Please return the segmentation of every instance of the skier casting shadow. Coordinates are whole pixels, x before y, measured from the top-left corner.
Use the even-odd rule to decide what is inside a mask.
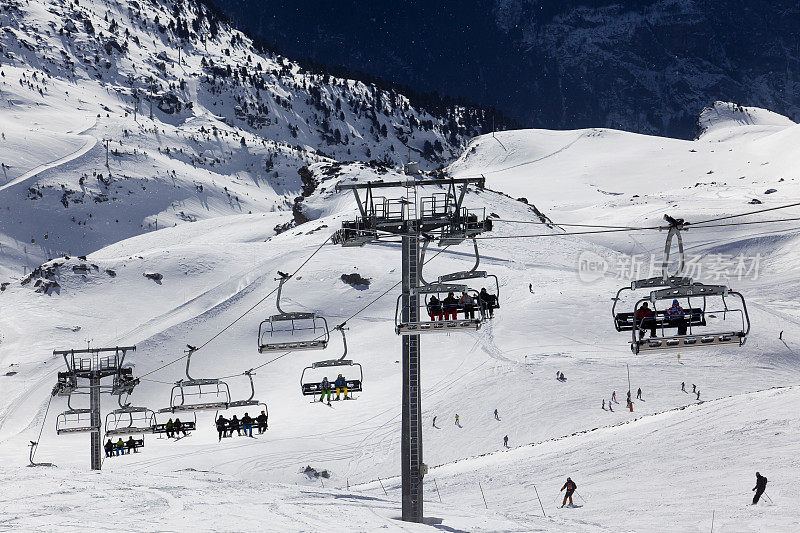
[[[567,490],[566,491],[562,504],[562,509],[566,504],[569,498],[569,505],[574,507],[572,496],[575,491],[577,487],[575,483],[568,477],[565,484],[562,487],[561,491]]]
[[[756,472],[756,486],[752,489],[755,493],[752,504],[756,505],[764,492],[768,481],[766,477],[759,474],[759,472]]]

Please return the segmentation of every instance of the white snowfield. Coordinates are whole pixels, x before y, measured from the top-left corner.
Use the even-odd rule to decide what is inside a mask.
[[[579,257],[586,252],[613,267],[633,254],[661,254],[665,233],[653,231],[480,240],[481,266],[499,277],[501,308],[478,332],[423,337],[423,386],[426,525],[399,522],[400,340],[392,326],[399,286],[363,309],[400,280],[400,249],[394,243],[347,249],[327,244],[284,287],[282,309],[320,312],[332,326],[347,320],[348,356],[364,366],[364,392],[328,407],[300,394],[300,373],[314,361],[341,356],[343,344],[335,331],[325,352],[257,353],[258,322],[275,312],[273,296],[277,271],[293,272],[356,210],[351,193],[333,193],[335,180],[400,179],[355,163],[326,176],[325,163],[311,168],[322,182],[302,206],[311,221],[276,235],[275,229],[290,213],[228,215],[154,231],[105,246],[86,258],[55,259],[57,288],[44,295],[14,280],[0,295],[0,385],[0,478],[6,490],[0,500],[0,528],[29,531],[127,530],[156,531],[317,531],[325,527],[358,531],[710,531],[762,531],[799,531],[800,389],[796,388],[800,342],[797,221],[747,226],[694,228],[684,234],[688,255],[702,259],[758,257],[757,268],[739,274],[732,268],[718,278],[746,296],[753,328],[745,346],[631,355],[628,334],[614,331],[610,298],[631,280],[610,268],[594,280],[579,277]],[[685,142],[604,130],[569,132],[521,131],[478,137],[449,170],[456,176],[485,174],[489,190],[467,194],[466,204],[498,216],[488,238],[581,230],[566,223],[656,226],[664,213],[694,221],[797,202],[797,126],[768,124],[772,130],[753,137],[744,125],[741,139]],[[101,473],[89,472],[89,435],[56,436],[54,425],[65,399],[48,397],[63,362],[51,350],[136,344],[126,360],[143,379],[128,401],[155,409],[168,406],[172,383],[184,377],[185,345],[203,346],[192,358],[192,377],[226,377],[235,400],[250,396],[244,371],[268,363],[255,371],[256,398],[269,404],[269,430],[263,435],[217,439],[212,412],[197,414],[197,431],[178,441],[147,435],[139,453],[105,459]],[[425,278],[472,267],[471,243],[448,248],[425,267]],[[503,221],[539,221],[533,208],[496,191],[523,197],[565,230]],[[560,489],[569,475],[578,485],[574,508],[561,508]],[[768,477],[767,500],[749,506],[757,470]],[[56,463],[56,468],[27,468],[27,443],[39,439],[36,461]],[[364,291],[341,282],[341,275],[356,272],[371,281]],[[797,208],[751,216],[741,221],[792,218]],[[630,389],[644,391],[631,412],[624,408],[630,370]],[[116,406],[115,398],[103,394],[104,415]],[[720,269],[700,272],[698,278],[712,283]],[[331,475],[325,479],[301,472],[308,466]],[[616,392],[614,412],[600,408]],[[717,321],[736,320],[733,312],[715,314]],[[619,305],[632,311],[634,299],[627,296]],[[75,399],[73,406],[86,406],[86,396]]]

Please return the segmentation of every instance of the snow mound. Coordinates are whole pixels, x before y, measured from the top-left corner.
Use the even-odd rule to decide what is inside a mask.
[[[710,107],[704,108],[698,117],[697,123],[698,131],[698,139],[709,141],[733,140],[737,138],[750,138],[763,136],[796,125],[793,121],[787,117],[765,109],[742,106],[736,103],[717,101]]]

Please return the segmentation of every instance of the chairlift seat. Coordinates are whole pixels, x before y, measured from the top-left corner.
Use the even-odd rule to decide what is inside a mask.
[[[230,404],[227,402],[205,402],[207,403],[188,404],[178,405],[159,409],[158,413],[166,413],[170,412],[174,413],[181,412],[186,412],[210,410],[214,410],[227,409]]]
[[[66,433],[75,433],[98,432],[99,434],[100,428],[97,426],[82,426],[78,427],[57,428],[57,434],[60,435]]]
[[[155,434],[163,434],[167,432],[166,423],[157,423],[152,426],[151,432]],[[189,421],[187,422],[181,422],[181,432],[185,431],[188,432],[196,430],[196,425],[194,421]],[[174,427],[171,431],[175,431]]]
[[[322,382],[312,382],[302,384],[302,391],[303,395],[314,395],[322,393]],[[346,385],[348,392],[362,392],[362,381],[357,379],[351,380],[346,380]],[[331,391],[335,391],[336,387],[330,382]]]
[[[706,326],[705,314],[701,308],[684,309],[684,316],[687,326]],[[618,331],[631,331],[634,327],[634,312],[620,312],[615,315],[615,320]],[[655,312],[654,317],[647,317],[639,320],[654,320],[657,328],[677,328],[677,325],[672,323],[666,319],[666,311],[659,310]],[[647,328],[640,325],[640,329],[647,329]]]
[[[720,333],[711,333],[696,335],[685,335],[669,337],[659,337],[644,339],[631,343],[631,348],[634,353],[638,353],[642,351],[656,351],[674,349],[683,349],[708,347],[718,345],[724,345],[735,344],[740,346],[744,344],[746,337],[745,332],[722,332]]]
[[[144,433],[151,433],[153,430],[153,426],[141,426],[140,427],[132,426],[120,428],[115,428],[106,430],[105,433],[108,436],[124,435],[128,435]]]
[[[295,341],[291,341],[275,343],[267,343],[259,345],[259,353],[264,353],[280,351],[292,351],[315,350],[321,350],[326,348],[328,343],[327,339],[315,339],[317,340]]]

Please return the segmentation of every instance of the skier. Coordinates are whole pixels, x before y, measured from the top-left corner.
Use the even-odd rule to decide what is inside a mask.
[[[345,378],[340,373],[334,383],[334,386],[336,390],[337,395],[336,400],[338,401],[340,397],[340,392],[343,391],[344,393],[344,399],[348,399],[347,396],[347,383]]]
[[[759,472],[756,472],[756,486],[752,490],[756,492],[753,499],[753,505],[757,504],[761,496],[764,492],[768,481],[766,477],[759,474]]]
[[[648,307],[648,302],[643,303],[641,308],[636,311],[635,319],[638,324],[639,334],[640,341],[644,337],[644,333],[648,328],[650,331],[650,337],[652,338],[656,336],[656,323],[654,318],[655,316],[654,312]]]
[[[696,392],[696,398],[699,402],[700,398],[700,393],[699,388]]]
[[[508,435],[504,436],[504,447],[507,448],[508,448]]]
[[[532,283],[529,283],[529,292],[532,293],[533,293],[532,288]]]
[[[171,417],[165,425],[165,431],[167,438],[171,438],[173,436],[174,432],[173,427],[174,427],[174,423],[172,419]]]
[[[449,292],[447,297],[443,301],[444,320],[457,320],[458,305],[458,301],[454,296],[454,292]]]
[[[434,416],[433,419],[433,423],[432,425],[435,429],[436,427],[436,418],[438,417]]]
[[[176,418],[174,424],[174,435],[176,438],[180,436],[178,434],[182,432],[184,437],[187,436],[187,432],[180,420],[179,418]]]
[[[500,420],[499,418],[498,411],[496,408],[494,411],[494,418],[499,421]]]
[[[110,457],[113,455],[114,445],[110,438],[109,438],[105,444],[104,447],[106,457]]]
[[[612,391],[612,395],[611,400],[615,403],[617,403],[616,396],[616,395],[615,391]]]
[[[496,302],[496,296],[489,294],[485,288],[482,288],[479,294],[479,301],[483,310],[489,312],[489,318],[493,318],[494,309],[497,307]]]
[[[216,427],[218,431],[219,441],[226,435],[226,431],[227,421],[221,414],[216,421]]]
[[[577,487],[575,483],[568,477],[565,484],[562,487],[561,491],[567,490],[566,491],[562,504],[562,509],[566,504],[568,498],[570,506],[573,506],[572,494],[574,493]]]
[[[666,310],[665,317],[669,323],[669,325],[678,329],[678,335],[686,335],[687,331],[687,323],[685,319],[684,312],[677,299],[674,299],[671,307]]]
[[[467,292],[463,292],[461,297],[459,299],[459,305],[463,308],[464,312],[465,319],[475,319],[475,306],[474,299]]]
[[[263,409],[260,415],[256,419],[258,426],[259,434],[263,434],[268,427],[268,417]]]
[[[455,417],[455,425],[459,426],[460,428],[460,423],[459,416],[456,412]]]
[[[232,438],[234,430],[236,431],[238,436],[241,436],[241,428],[240,421],[237,416],[238,415],[233,415],[229,422],[229,434]]]
[[[442,305],[439,299],[434,295],[432,295],[429,301],[428,306],[428,311],[432,321],[442,320]]]
[[[131,452],[132,449],[134,453],[135,451],[136,453],[136,444],[132,436],[129,436],[129,438],[126,442],[127,452],[129,455]]]
[[[642,399],[642,392],[641,388],[638,388],[637,393],[637,399]]]
[[[685,382],[682,382],[681,385],[681,390],[684,392],[686,392],[685,386]]]
[[[692,393],[695,393],[696,391],[696,385],[694,384],[692,384]]]
[[[252,418],[248,413],[245,413],[241,420],[242,427],[244,431],[246,436],[252,437],[252,431],[254,422]]]
[[[608,404],[609,411],[612,412],[613,412],[613,409],[611,399]]]
[[[603,399],[602,402],[602,409],[605,410],[605,399]]]
[[[327,403],[330,407],[331,393],[331,385],[327,378],[328,377],[324,377],[321,383],[321,393],[320,402],[324,401],[326,395],[327,393]]]
[[[116,448],[116,455],[123,455],[124,453],[124,449],[125,445],[121,437],[120,437],[115,446]]]

